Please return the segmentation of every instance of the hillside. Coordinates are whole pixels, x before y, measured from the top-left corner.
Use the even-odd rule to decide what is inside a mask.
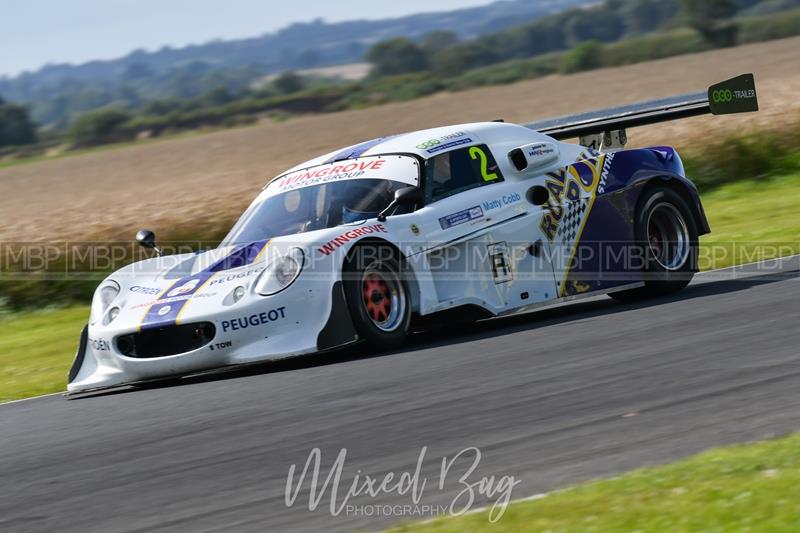
[[[758,114],[733,117],[702,117],[634,130],[630,135],[632,145],[667,143],[683,148],[697,141],[752,127],[775,127],[800,115],[796,94],[800,91],[800,74],[796,69],[800,38],[794,38],[567,76],[553,76],[511,85],[485,88],[361,110],[298,118],[279,123],[269,121],[255,126],[150,143],[0,170],[0,240],[10,241],[109,238],[130,240],[137,227],[146,226],[162,233],[183,229],[199,235],[205,230],[228,223],[243,210],[268,178],[306,159],[347,144],[387,134],[446,124],[500,118],[520,122],[691,91],[742,72],[755,71],[762,110]]]
[[[135,71],[161,74],[183,66],[199,63],[215,68],[233,69],[254,66],[266,73],[292,69],[304,69],[362,61],[366,49],[375,42],[397,36],[418,38],[432,31],[450,27],[464,39],[526,23],[546,15],[563,11],[571,7],[591,3],[593,0],[501,0],[488,5],[445,12],[417,14],[399,18],[379,20],[363,20],[356,13],[351,21],[332,23],[319,19],[309,22],[296,23],[276,32],[246,39],[222,40],[179,48],[164,47],[156,51],[137,50],[119,59],[89,62],[79,65],[58,64],[46,66],[34,72],[26,73],[12,79],[0,77],[0,94],[12,101],[30,101],[33,93],[44,87],[57,85],[68,79],[72,82],[116,83],[135,75]]]

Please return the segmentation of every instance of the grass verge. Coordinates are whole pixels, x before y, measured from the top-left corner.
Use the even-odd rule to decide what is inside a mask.
[[[425,524],[404,526],[392,531],[441,533],[469,531],[515,532],[524,531],[582,532],[743,531],[797,531],[797,518],[800,514],[800,434],[779,439],[715,449],[669,465],[633,471],[614,479],[593,482],[555,493],[540,500],[512,504],[497,523],[489,524],[486,512],[455,518],[446,518]]]
[[[67,373],[75,354],[81,329],[86,322],[89,312],[87,307],[77,306],[64,309],[11,313],[0,315],[0,402],[18,399],[65,390]]]
[[[800,253],[800,219],[797,215],[797,208],[800,204],[800,173],[787,176],[738,182],[720,187],[703,195],[703,201],[712,229],[712,234],[702,238],[701,267],[706,270]],[[62,309],[0,314],[0,402],[64,390],[66,374],[73,357],[80,330],[88,315],[88,309],[84,305]]]
[[[800,203],[800,173],[787,176],[745,181],[725,185],[702,195],[703,204],[713,233],[701,238],[701,252],[700,265],[702,270],[726,267],[800,253],[800,217],[796,214]]]

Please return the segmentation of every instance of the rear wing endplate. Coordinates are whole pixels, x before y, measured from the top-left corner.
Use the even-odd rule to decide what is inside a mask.
[[[711,86],[706,92],[699,92],[585,113],[567,116],[526,124],[524,126],[559,140],[579,137],[581,145],[599,149],[623,148],[627,141],[626,129],[636,127],[707,114],[717,115],[758,111],[758,103],[753,74],[744,74]]]

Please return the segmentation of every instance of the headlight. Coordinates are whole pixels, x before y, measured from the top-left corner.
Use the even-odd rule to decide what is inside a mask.
[[[90,323],[93,325],[99,321],[108,309],[110,305],[118,295],[120,291],[119,285],[115,282],[109,280],[105,282],[95,293],[92,304],[90,318]]]
[[[298,248],[293,248],[288,254],[278,258],[268,265],[266,269],[262,272],[257,281],[255,287],[258,294],[265,296],[273,295],[285,289],[292,284],[302,271],[304,260],[304,254],[302,250]]]

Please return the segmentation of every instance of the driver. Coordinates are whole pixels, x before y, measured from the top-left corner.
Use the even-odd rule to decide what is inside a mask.
[[[342,200],[342,223],[351,223],[374,218],[391,202],[392,196],[389,190],[390,183],[382,180],[353,180],[345,185]]]

